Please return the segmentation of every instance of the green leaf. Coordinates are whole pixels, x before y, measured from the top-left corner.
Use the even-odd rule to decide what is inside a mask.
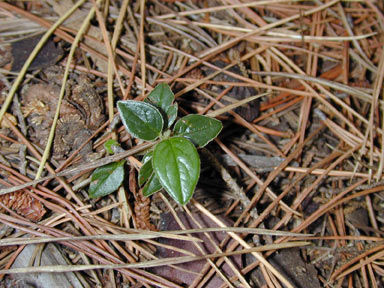
[[[91,183],[89,189],[89,196],[92,198],[96,198],[104,196],[109,194],[115,191],[119,188],[123,181],[124,177],[124,166],[125,160],[121,160],[123,161],[114,162],[98,168],[92,173],[91,179]]]
[[[117,141],[113,139],[110,139],[108,140],[104,143],[104,147],[109,154],[114,154],[114,150],[113,150],[112,146],[115,146],[120,147],[120,145]]]
[[[142,161],[143,164],[152,159],[153,151],[154,150],[152,150],[148,152],[143,156]]]
[[[157,85],[154,90],[153,89],[149,95],[148,94],[147,100],[154,105],[160,108],[162,111],[166,112],[168,109],[172,104],[175,98],[174,94],[173,93],[168,84],[164,83],[160,83],[162,84]]]
[[[170,105],[166,111],[167,117],[167,126],[168,128],[173,124],[176,119],[178,110],[178,105],[179,104],[175,103],[171,106]]]
[[[152,161],[153,168],[158,179],[161,184],[175,201],[183,205],[187,203],[192,196],[198,180],[200,172],[200,158],[194,145],[188,140],[182,137],[174,137],[162,141],[155,146]]]
[[[185,137],[191,140],[193,143],[199,147],[203,147],[215,138],[219,134],[223,127],[221,121],[216,119],[201,115],[188,115],[178,120],[175,125],[174,130],[176,135]]]
[[[160,111],[164,117],[166,123],[166,127],[170,127],[176,119],[178,107],[177,104],[178,103],[172,104],[175,98],[173,93],[168,84],[162,83],[157,86],[148,96],[145,101],[150,103],[157,107]]]
[[[141,186],[145,183],[146,183],[144,186],[142,191],[143,195],[147,197],[160,190],[163,188],[153,170],[152,163],[152,157],[153,151],[150,151],[143,157],[142,162],[144,163],[140,170],[138,179],[139,183],[140,187]]]
[[[142,167],[140,169],[138,179],[139,185],[141,186],[151,177],[154,172],[153,173],[152,163],[152,159],[153,151],[150,151],[144,155],[142,159],[142,163],[143,163]]]
[[[139,172],[138,181],[140,186],[142,186],[150,177],[153,174],[152,161],[146,161],[142,166]]]
[[[125,100],[123,101],[118,101],[117,106],[120,113],[120,116],[125,127],[130,134],[135,137],[147,141],[156,139],[162,131],[164,123],[163,117],[158,109],[152,105],[148,103],[130,100]]]
[[[142,190],[143,196],[147,197],[157,192],[163,188],[157,177],[155,173],[153,173],[146,184],[145,185]]]

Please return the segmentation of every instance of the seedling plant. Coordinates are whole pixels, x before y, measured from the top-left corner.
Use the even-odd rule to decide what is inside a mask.
[[[178,107],[173,93],[167,84],[159,84],[148,96],[145,101],[123,100],[116,103],[123,124],[128,132],[134,137],[146,141],[153,141],[154,145],[142,158],[142,165],[139,172],[138,181],[144,196],[149,196],[163,189],[179,204],[185,205],[192,197],[200,175],[200,158],[196,148],[204,147],[218,135],[222,128],[222,123],[216,119],[201,115],[190,114],[177,120]],[[89,190],[90,197],[95,198],[107,195],[117,190],[124,180],[124,167],[125,159],[96,169],[91,176],[91,182]],[[113,147],[119,144],[115,141],[108,141],[105,146],[108,151],[113,153]]]

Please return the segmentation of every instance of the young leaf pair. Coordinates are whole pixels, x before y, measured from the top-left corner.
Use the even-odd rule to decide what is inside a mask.
[[[147,141],[154,141],[159,138],[160,142],[155,145],[152,151],[148,152],[143,158],[143,165],[139,174],[139,183],[143,188],[143,192],[144,196],[148,196],[164,188],[176,202],[183,205],[187,203],[191,198],[195,189],[200,173],[200,159],[195,146],[200,147],[204,146],[212,140],[220,133],[222,126],[220,121],[206,116],[198,115],[189,115],[182,118],[177,121],[174,126],[173,131],[169,129],[175,121],[177,116],[177,103],[174,103],[174,95],[167,84],[159,84],[149,95],[144,102],[140,102],[131,100],[119,101],[117,105],[123,123],[128,132],[134,137]]]

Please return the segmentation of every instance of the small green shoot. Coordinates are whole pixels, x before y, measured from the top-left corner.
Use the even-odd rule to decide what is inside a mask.
[[[167,84],[159,84],[149,95],[144,102],[128,100],[118,101],[117,106],[123,123],[126,129],[132,136],[145,141],[159,141],[152,150],[143,157],[138,179],[139,185],[143,187],[142,191],[144,196],[149,196],[163,188],[178,204],[186,205],[192,197],[200,175],[200,159],[196,147],[203,147],[219,135],[222,128],[222,123],[216,119],[200,115],[190,115],[183,117],[177,121],[172,131],[170,128],[177,118],[177,103],[174,103],[174,95],[170,88]],[[92,181],[89,191],[91,197],[98,197],[106,195],[118,189],[122,182],[120,168],[125,164],[120,161],[96,169],[92,175]],[[111,143],[106,148],[108,152],[112,151],[111,146],[117,143]],[[115,178],[116,183],[111,184]]]
[[[108,154],[114,154],[115,146],[118,147],[120,146],[118,142],[117,141],[113,139],[110,139],[105,142],[104,147]]]

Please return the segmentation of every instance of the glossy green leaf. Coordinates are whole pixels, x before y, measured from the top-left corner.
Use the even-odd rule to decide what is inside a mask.
[[[114,162],[98,168],[92,173],[90,186],[89,189],[89,196],[92,198],[96,198],[104,196],[109,194],[115,191],[119,188],[123,181],[124,177],[124,166],[125,160],[121,160],[123,161]]]
[[[173,124],[176,119],[178,110],[178,106],[177,103],[174,103],[172,106],[168,107],[167,112],[166,110],[167,118],[167,126],[168,128]]]
[[[160,112],[157,108],[152,105],[148,103],[130,100],[125,100],[123,101],[118,101],[117,106],[120,113],[120,116],[125,127],[130,134],[135,137],[147,141],[156,139],[161,133],[163,128],[164,122],[163,118]]]
[[[109,154],[114,154],[115,150],[114,152],[113,146],[117,146],[120,147],[120,145],[117,141],[113,139],[111,139],[107,140],[104,144],[104,147]]]
[[[157,177],[155,173],[153,173],[145,185],[142,190],[143,196],[145,196],[147,197],[157,192],[163,188]]]
[[[176,120],[178,107],[176,103],[172,104],[175,98],[173,93],[170,88],[168,84],[164,83],[160,84],[150,93],[145,101],[150,103],[157,107],[160,111],[164,117],[165,126],[170,127],[174,122]]]
[[[152,149],[151,151],[147,152],[143,157],[141,162],[143,163],[143,164],[152,159],[153,151]]]
[[[175,201],[183,205],[187,203],[192,196],[198,180],[200,172],[200,159],[195,146],[188,140],[182,137],[171,137],[173,138],[166,139],[157,144],[154,150],[152,161],[153,168],[158,179],[161,184]]]
[[[174,130],[176,135],[185,137],[189,139],[196,145],[199,147],[203,147],[215,138],[219,134],[223,127],[221,121],[216,119],[201,115],[188,115],[178,120],[175,125]]]
[[[159,108],[166,113],[168,109],[172,104],[175,98],[174,94],[173,93],[168,84],[164,83],[160,83],[162,84],[157,85],[154,90],[151,91],[147,98],[148,101]]]
[[[142,166],[140,169],[138,179],[139,185],[142,186],[150,177],[153,174],[152,161],[146,161]]]
[[[152,163],[152,159],[153,151],[150,151],[143,157],[142,162],[144,163],[140,170],[138,179],[139,183],[140,187],[141,186],[145,183],[145,184],[142,191],[143,195],[147,197],[158,191],[162,189],[162,187],[158,179],[153,170]]]

